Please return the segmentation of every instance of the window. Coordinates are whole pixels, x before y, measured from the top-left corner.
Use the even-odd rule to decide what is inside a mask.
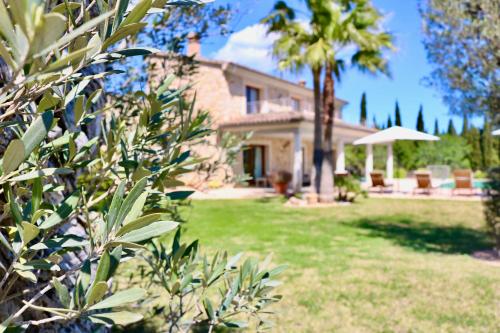
[[[246,89],[246,94],[247,106],[246,110],[247,114],[255,114],[260,112],[260,93],[259,89],[253,87],[247,86]]]
[[[291,106],[293,111],[300,112],[301,110],[301,104],[300,99],[296,98],[292,98],[291,101]]]

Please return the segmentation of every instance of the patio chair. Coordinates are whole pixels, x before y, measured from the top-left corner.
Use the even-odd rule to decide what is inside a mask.
[[[473,174],[471,170],[465,169],[461,169],[463,170],[455,170],[453,173],[454,178],[455,182],[455,187],[452,191],[452,194],[454,194],[458,191],[467,190],[469,191],[469,194],[474,194],[473,181]]]
[[[433,187],[432,184],[431,172],[419,172],[414,174],[416,178],[417,184],[417,188],[416,186],[413,190],[413,194],[415,194],[418,192],[424,193],[429,195],[434,191],[438,189],[437,187]]]
[[[381,192],[388,189],[388,190],[392,192],[393,188],[393,184],[388,182],[385,180],[382,172],[371,172],[370,175],[372,183],[372,188],[379,188]]]

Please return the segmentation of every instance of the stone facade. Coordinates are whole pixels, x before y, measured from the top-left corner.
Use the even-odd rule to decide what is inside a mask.
[[[265,173],[269,175],[282,170],[292,172],[297,170],[297,163],[301,164],[300,168],[304,175],[311,175],[313,148],[312,138],[313,100],[313,92],[302,84],[289,82],[233,63],[202,59],[198,58],[199,66],[196,74],[191,77],[190,81],[196,93],[196,108],[209,111],[214,128],[237,133],[253,131],[253,138],[246,144],[264,147],[265,155]],[[344,101],[336,100],[336,127],[340,126],[340,133],[336,128],[335,135],[346,135],[346,142],[365,135],[372,130],[360,126],[344,124],[341,119]],[[153,81],[165,75],[162,68],[169,68],[166,57],[160,55],[149,59],[152,66],[151,77]],[[247,86],[259,90],[259,100],[255,102],[258,106],[258,114],[247,115]],[[208,139],[211,143],[212,147],[195,147],[196,151],[207,154],[212,161],[220,158],[220,152],[212,146],[218,142],[215,135]],[[244,169],[242,155],[232,169],[234,174],[242,174]],[[199,184],[199,179],[190,182]],[[179,86],[187,83],[178,81]]]

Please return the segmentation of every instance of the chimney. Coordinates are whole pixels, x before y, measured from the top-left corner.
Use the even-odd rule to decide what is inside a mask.
[[[299,85],[303,87],[307,86],[306,85],[306,81],[304,80],[300,80],[298,81],[298,85]]]
[[[199,36],[195,33],[194,32],[190,32],[187,36],[188,41],[187,48],[187,55],[191,57],[192,55],[196,58],[200,58],[201,56],[201,47],[200,40]]]

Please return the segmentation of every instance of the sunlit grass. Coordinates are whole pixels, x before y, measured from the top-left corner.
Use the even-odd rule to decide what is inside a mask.
[[[350,206],[312,209],[285,208],[279,200],[252,200],[196,201],[184,213],[188,220],[186,238],[199,238],[206,250],[225,249],[232,253],[245,252],[264,258],[267,253],[274,253],[274,263],[289,265],[280,291],[286,298],[276,309],[279,313],[276,331],[287,332],[500,332],[500,268],[469,257],[473,251],[492,247],[483,230],[483,219],[481,202],[421,201],[369,199]]]

